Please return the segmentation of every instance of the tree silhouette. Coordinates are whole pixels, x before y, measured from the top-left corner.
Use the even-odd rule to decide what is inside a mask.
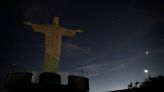
[[[134,88],[133,87],[133,83],[131,81],[129,85],[128,84],[128,89]]]
[[[135,82],[135,87],[138,87],[139,82]]]
[[[140,88],[143,89],[161,89],[162,90],[164,86],[164,76],[161,76],[161,75],[157,77],[150,77],[149,75],[148,79],[145,79],[145,81],[141,83]]]
[[[134,85],[131,81],[130,84],[128,85],[128,89],[113,91],[110,92],[149,92],[153,90],[155,92],[164,92],[164,76],[160,75],[156,77],[152,77],[150,76],[144,80],[144,81],[140,83],[141,82],[135,82]]]

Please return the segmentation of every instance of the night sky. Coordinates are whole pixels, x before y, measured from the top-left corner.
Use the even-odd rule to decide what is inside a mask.
[[[14,71],[25,72],[29,72],[34,71],[39,73],[42,72],[42,67],[44,59],[44,35],[40,33],[33,32],[31,28],[23,24],[24,21],[29,21],[34,23],[43,24],[51,24],[53,16],[60,16],[60,25],[70,29],[81,29],[85,32],[81,33],[77,33],[75,37],[71,38],[63,38],[61,62],[60,65],[60,73],[62,77],[62,83],[67,84],[66,77],[71,74],[85,76],[90,79],[90,92],[102,92],[127,88],[127,85],[131,82],[142,81],[148,76],[144,73],[144,69],[148,69],[151,76],[164,75],[164,1],[154,0],[155,1],[147,0],[148,1],[140,0],[104,0],[99,1],[93,0],[49,0],[24,0],[20,1],[14,0],[12,1],[6,0],[1,7],[0,21],[1,25],[0,34],[0,39],[1,43],[0,50],[0,66],[1,70],[0,75],[1,86],[4,80],[4,75],[13,70],[12,64],[16,64]]]

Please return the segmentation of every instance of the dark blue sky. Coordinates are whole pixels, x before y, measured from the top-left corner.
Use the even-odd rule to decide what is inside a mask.
[[[148,0],[147,1],[143,0],[139,1],[135,0],[108,0],[104,1],[80,0],[27,0],[23,1],[4,2],[2,6],[1,17],[1,43],[0,54],[1,80],[2,82],[2,76],[11,70],[11,64],[16,64],[15,71],[32,71],[41,72],[44,58],[44,36],[40,33],[36,33],[32,31],[32,29],[22,24],[24,20],[25,21],[29,21],[35,23],[51,24],[53,16],[59,16],[61,26],[72,29],[81,29],[85,31],[84,33],[79,33],[73,38],[63,38],[62,53],[60,67],[60,71],[63,78],[63,83],[65,83],[65,76],[70,74],[81,75],[86,76],[90,78],[90,85],[91,89],[90,92],[103,92],[109,90],[119,89],[126,88],[130,82],[142,81],[147,76],[143,73],[144,69],[149,69],[151,76],[164,75],[164,57],[164,6],[164,2],[157,0],[152,1]],[[147,50],[149,53],[147,56],[145,53]]]

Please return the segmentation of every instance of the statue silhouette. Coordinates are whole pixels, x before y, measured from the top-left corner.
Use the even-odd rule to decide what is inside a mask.
[[[31,26],[34,31],[36,32],[40,32],[44,34],[45,36],[45,53],[44,60],[45,58],[44,62],[43,71],[46,72],[57,73],[58,71],[59,64],[61,51],[61,47],[62,37],[65,36],[69,37],[71,36],[75,36],[76,32],[84,32],[81,30],[74,30],[65,28],[59,25],[59,17],[55,17],[54,16],[53,21],[51,25],[39,24],[34,24],[30,22],[24,22],[25,25]]]

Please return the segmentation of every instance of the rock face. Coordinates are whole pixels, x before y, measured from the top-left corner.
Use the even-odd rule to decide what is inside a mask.
[[[40,74],[39,81],[39,83],[32,83],[31,81],[32,77],[32,73],[9,73],[6,78],[6,81],[4,87],[6,92],[88,92],[89,90],[89,82],[88,78],[77,76],[72,76],[74,75],[68,76],[68,83],[67,85],[63,85],[61,84],[61,80],[60,75],[51,73],[44,73]]]

